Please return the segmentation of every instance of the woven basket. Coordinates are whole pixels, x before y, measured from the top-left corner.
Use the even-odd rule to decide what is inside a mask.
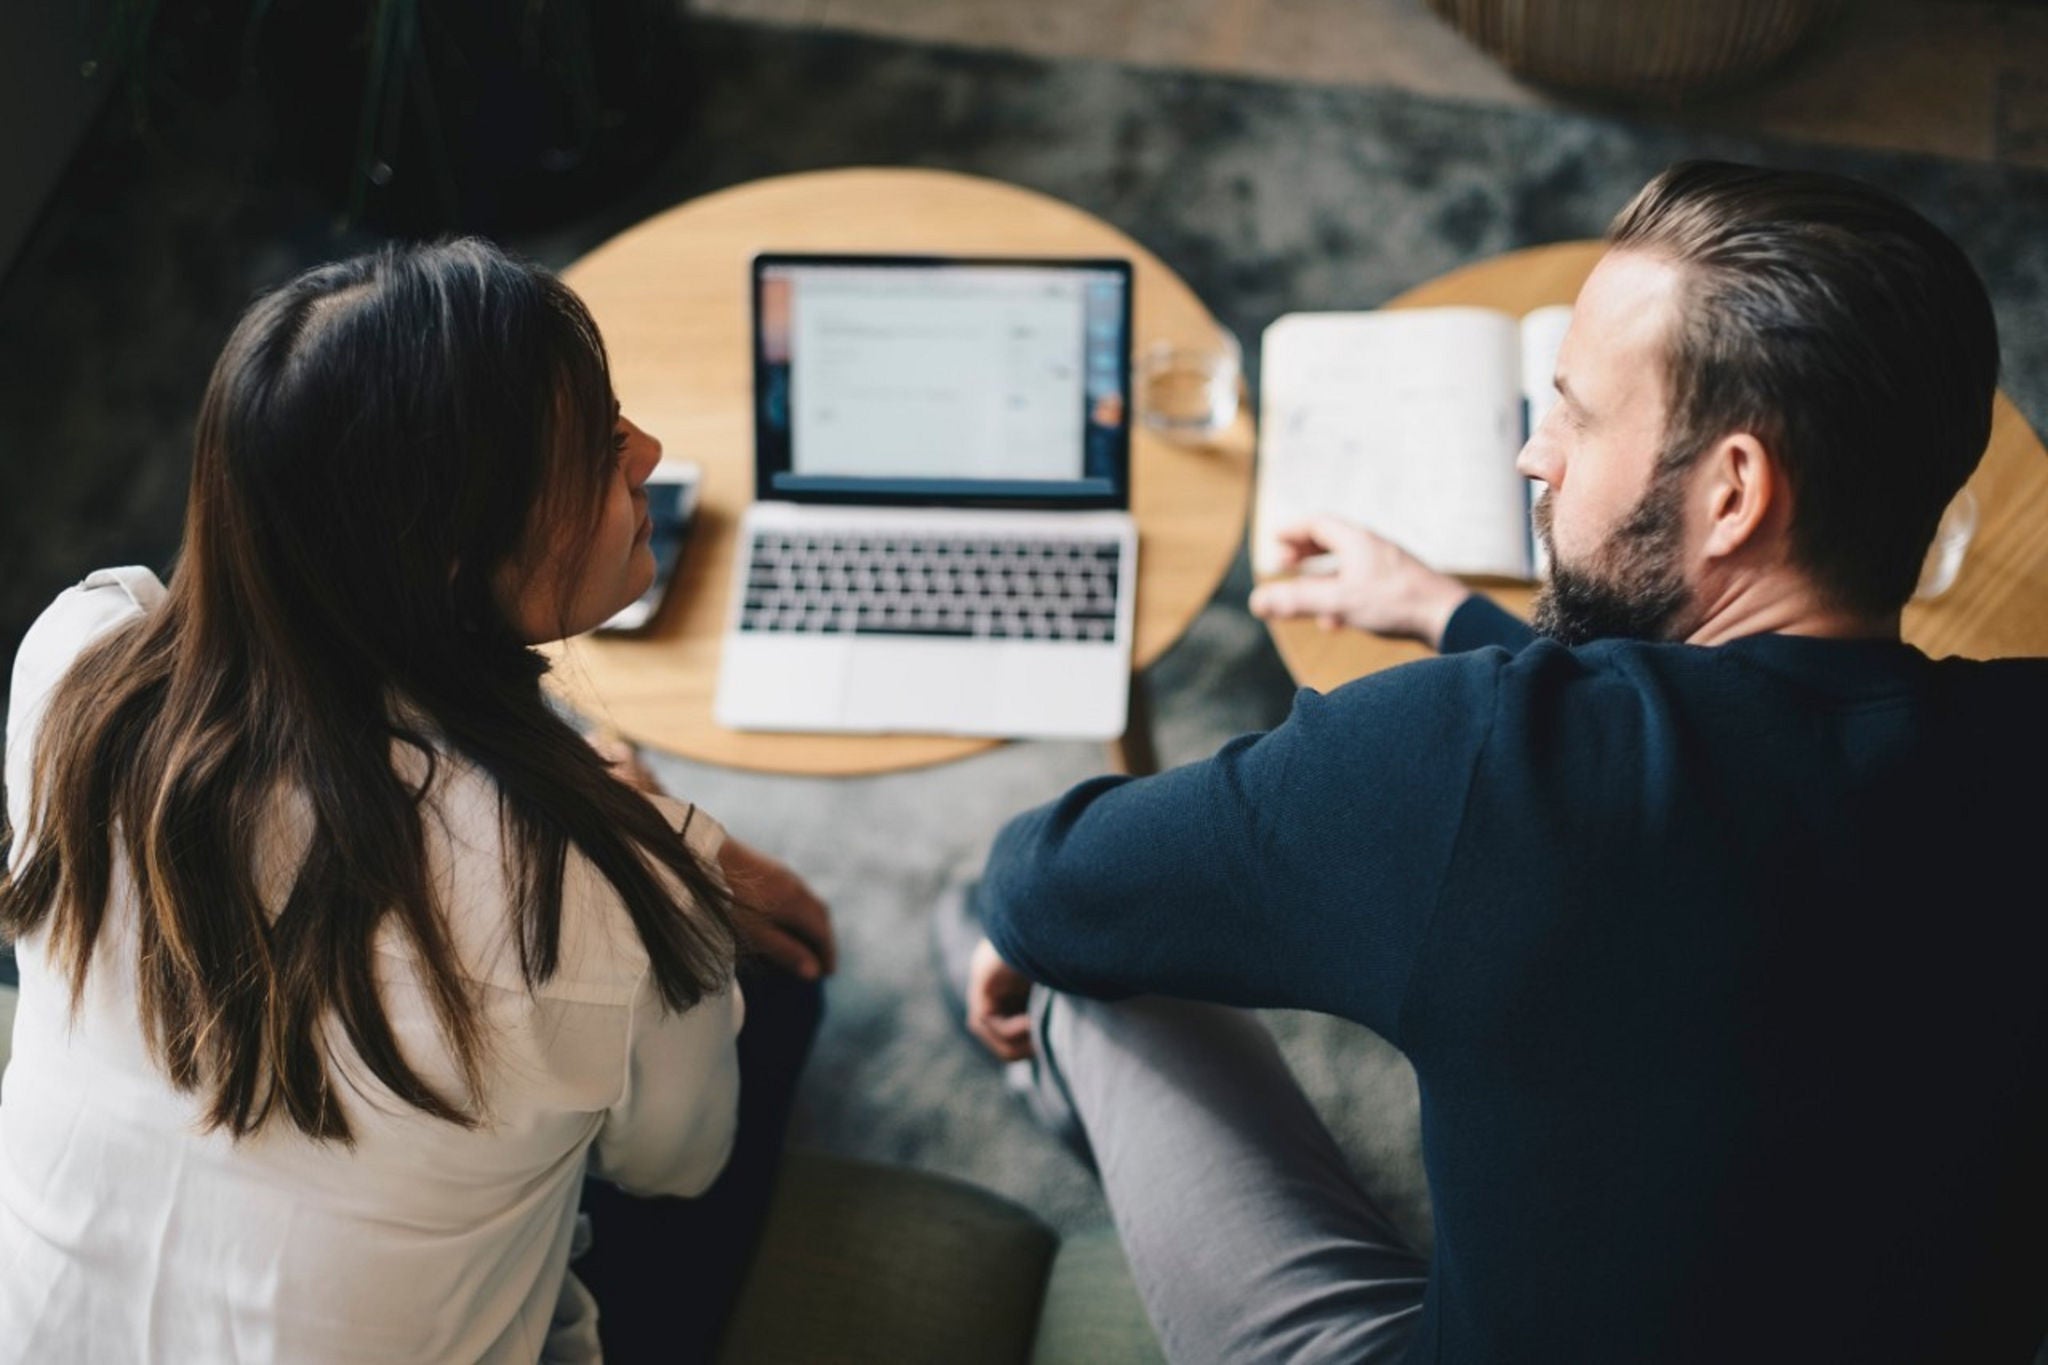
[[[1429,0],[1433,9],[1507,69],[1532,81],[1576,90],[1639,99],[1674,100],[1710,87],[1740,83],[1782,58],[1818,23],[1834,15],[1842,0]]]

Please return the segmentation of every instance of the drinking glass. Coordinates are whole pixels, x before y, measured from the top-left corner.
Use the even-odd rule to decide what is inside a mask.
[[[1138,354],[1136,368],[1140,421],[1168,438],[1194,444],[1209,442],[1229,428],[1237,415],[1241,350],[1234,336],[1220,328],[1212,344],[1194,344],[1164,340],[1154,343]]]
[[[1978,525],[1979,507],[1973,492],[1966,488],[1960,491],[1945,510],[1930,545],[1913,597],[1919,600],[1932,600],[1949,590],[1959,573],[1965,553]]]

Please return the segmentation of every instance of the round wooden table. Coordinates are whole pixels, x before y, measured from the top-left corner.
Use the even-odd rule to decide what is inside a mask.
[[[580,638],[555,648],[554,690],[584,715],[628,737],[686,757],[741,768],[804,774],[870,773],[936,763],[983,751],[1001,741],[939,737],[743,733],[722,728],[712,713],[737,523],[753,491],[750,259],[762,250],[1126,257],[1134,267],[1134,345],[1214,343],[1219,326],[1183,281],[1136,241],[1074,206],[1001,182],[931,170],[849,169],[772,178],[703,197],[643,222],[581,258],[564,275],[593,313],[609,348],[615,387],[625,414],[661,440],[670,456],[698,462],[704,473],[698,518],[664,607],[644,636]],[[1132,424],[1133,509],[1141,537],[1133,666],[1143,669],[1174,643],[1214,592],[1236,552],[1246,521],[1254,440],[1251,418],[1242,407],[1235,425],[1207,447],[1176,446]],[[1149,722],[1134,685],[1131,728],[1118,757],[1140,769],[1149,761]]]
[[[1981,658],[2048,654],[2048,450],[2002,392],[1995,397],[1991,440],[1985,457],[1969,483],[1980,505],[1980,521],[1953,587],[1938,599],[1909,603],[1903,615],[1903,637],[1932,657],[1956,655]],[[1518,315],[1549,304],[1570,304],[1604,250],[1603,244],[1589,241],[1564,243],[1513,252],[1454,271],[1397,296],[1386,307],[1487,306]],[[1429,655],[1427,647],[1349,630],[1324,631],[1312,621],[1269,622],[1270,634],[1295,681],[1325,692],[1372,671]],[[1475,581],[1474,587],[1526,618],[1534,589],[1526,585]]]

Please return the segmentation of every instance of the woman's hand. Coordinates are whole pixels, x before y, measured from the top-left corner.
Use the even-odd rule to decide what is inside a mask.
[[[827,907],[788,866],[729,836],[719,851],[719,864],[739,904],[735,925],[747,947],[783,969],[810,981],[836,971],[836,941]]]

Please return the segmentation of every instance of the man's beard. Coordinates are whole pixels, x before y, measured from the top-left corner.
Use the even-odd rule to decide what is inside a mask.
[[[1537,532],[1550,558],[1549,578],[1533,599],[1532,624],[1537,631],[1565,645],[1574,646],[1600,639],[1666,640],[1684,633],[1673,627],[1692,596],[1682,572],[1681,475],[1660,465],[1644,495],[1586,565],[1565,564],[1556,552],[1552,536],[1552,511],[1549,495],[1539,499],[1533,512]]]

